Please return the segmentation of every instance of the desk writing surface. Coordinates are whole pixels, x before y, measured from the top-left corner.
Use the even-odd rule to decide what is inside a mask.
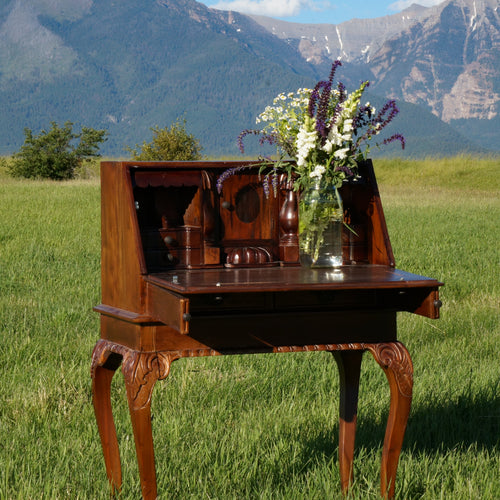
[[[147,275],[146,280],[156,285],[174,292],[184,294],[259,292],[270,292],[312,290],[336,290],[404,288],[432,288],[442,285],[437,280],[417,275],[382,265],[352,265],[341,267],[337,269],[310,269],[302,267],[225,268],[209,269],[177,270]]]

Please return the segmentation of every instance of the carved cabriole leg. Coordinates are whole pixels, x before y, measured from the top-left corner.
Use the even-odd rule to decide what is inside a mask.
[[[128,351],[124,354],[122,369],[126,385],[128,402],[134,435],[141,483],[142,496],[144,500],[157,499],[157,489],[151,419],[151,397],[154,386],[157,380],[166,378],[169,372],[171,362],[180,355],[151,352]]]
[[[338,366],[340,380],[339,443],[339,466],[342,492],[346,494],[353,480],[353,464],[357,417],[357,411],[359,387],[360,372],[363,350],[340,350],[338,351],[332,351]]]
[[[93,404],[102,446],[107,475],[113,494],[121,488],[122,480],[121,468],[118,443],[111,405],[111,382],[114,374],[120,363],[121,357],[112,357],[112,351],[108,349],[110,345],[107,341],[101,340],[97,342],[93,352],[91,368]]]
[[[381,493],[384,498],[393,498],[395,489],[395,481],[399,458],[411,406],[413,382],[413,367],[410,355],[404,345],[398,342],[376,344],[366,344],[366,348],[371,352],[377,362],[383,369],[389,382],[391,397],[390,408],[382,454],[381,473]]]

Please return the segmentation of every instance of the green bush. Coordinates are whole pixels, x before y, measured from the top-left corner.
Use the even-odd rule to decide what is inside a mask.
[[[9,172],[13,177],[36,178],[59,180],[74,178],[75,169],[80,166],[83,162],[99,155],[99,145],[107,139],[107,131],[84,127],[83,126],[80,133],[73,132],[73,123],[68,121],[61,127],[52,121],[50,131],[42,130],[37,136],[28,128],[24,128],[25,141],[20,150],[13,155],[13,160],[8,167]]]
[[[197,140],[192,134],[188,134],[185,127],[185,122],[177,121],[170,126],[160,129],[158,125],[150,129],[153,133],[153,138],[152,142],[148,143],[144,141],[142,146],[136,145],[136,149],[126,148],[131,153],[133,160],[142,161],[171,161],[176,160],[180,161],[199,160],[203,158],[201,154],[202,148]]]

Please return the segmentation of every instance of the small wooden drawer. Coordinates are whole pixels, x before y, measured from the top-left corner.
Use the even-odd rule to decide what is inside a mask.
[[[275,306],[277,310],[298,309],[319,309],[323,310],[338,309],[345,309],[366,307],[370,308],[375,306],[377,302],[376,293],[372,290],[332,290],[328,291],[319,291],[289,292],[276,294],[275,301]]]
[[[152,319],[159,321],[183,334],[189,333],[189,322],[190,318],[189,311],[189,300],[181,295],[168,291],[161,287],[156,286],[152,284],[147,284],[147,310]]]
[[[167,229],[162,228],[146,230],[141,233],[143,244],[146,249],[177,248],[182,248],[201,247],[201,231],[199,227],[184,226],[179,228]]]
[[[182,248],[170,248],[172,249],[156,250],[149,250],[145,252],[145,255],[148,267],[152,269],[160,269],[177,266],[188,267],[196,267],[201,265],[201,250],[198,248],[192,248],[188,249]]]
[[[273,309],[273,295],[270,293],[250,293],[224,294],[220,294],[210,294],[194,295],[190,296],[190,310],[193,314],[197,312],[205,313],[203,312],[215,313],[218,311],[243,311],[251,309],[257,311],[264,311]]]
[[[173,229],[159,229],[160,237],[164,245],[168,247],[201,247],[201,231],[199,227],[194,227],[186,226]]]

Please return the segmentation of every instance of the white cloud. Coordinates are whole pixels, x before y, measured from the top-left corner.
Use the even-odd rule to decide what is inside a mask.
[[[413,4],[418,4],[426,7],[430,7],[439,4],[443,2],[443,0],[397,0],[397,1],[389,5],[387,9],[395,11],[400,11],[405,9],[409,7]]]
[[[311,0],[228,0],[222,0],[209,6],[213,8],[223,10],[229,10],[249,14],[276,17],[291,17],[299,14],[302,9],[307,8],[313,8]]]

